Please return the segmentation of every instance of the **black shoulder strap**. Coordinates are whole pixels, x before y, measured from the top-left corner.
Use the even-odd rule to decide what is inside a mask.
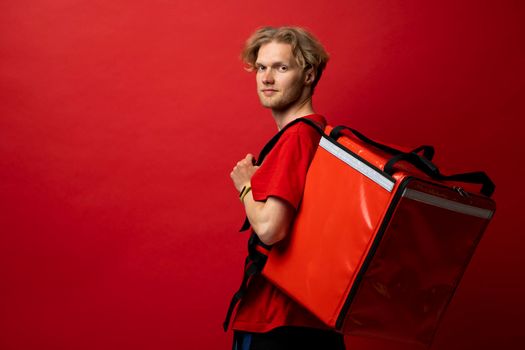
[[[290,122],[286,125],[276,134],[271,138],[263,148],[259,154],[259,156],[257,160],[256,165],[261,165],[263,160],[272,149],[287,129],[288,129],[292,126],[301,122],[311,126],[315,129],[322,135],[324,134],[324,130],[315,122],[307,118],[302,117],[294,120]]]
[[[262,243],[256,234],[252,233],[248,242],[248,255],[245,260],[243,276],[240,287],[233,296],[229,305],[223,326],[224,331],[228,330],[229,323],[234,310],[239,301],[244,297],[249,283],[253,276],[261,272],[267,260],[269,251],[272,247]]]

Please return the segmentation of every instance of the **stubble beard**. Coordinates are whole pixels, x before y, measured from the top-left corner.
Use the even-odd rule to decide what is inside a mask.
[[[261,92],[259,92],[259,98],[262,106],[270,109],[276,111],[283,111],[287,110],[300,103],[300,101],[302,94],[302,89],[298,89],[293,91],[288,95],[278,96],[269,96],[271,97],[266,96]]]

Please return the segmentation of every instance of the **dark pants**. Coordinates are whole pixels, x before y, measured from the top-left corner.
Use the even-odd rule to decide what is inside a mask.
[[[234,333],[233,350],[345,350],[344,337],[340,334],[333,331],[298,327],[280,327],[266,333],[251,333],[236,331]]]

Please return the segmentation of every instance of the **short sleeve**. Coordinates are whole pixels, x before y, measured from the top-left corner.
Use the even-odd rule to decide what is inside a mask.
[[[293,126],[285,132],[264,160],[263,163],[253,176],[251,180],[252,191],[254,199],[258,201],[265,201],[271,196],[280,198],[288,202],[296,209],[298,208],[303,195],[307,172],[316,150],[320,139],[319,133],[313,127],[300,123]]]

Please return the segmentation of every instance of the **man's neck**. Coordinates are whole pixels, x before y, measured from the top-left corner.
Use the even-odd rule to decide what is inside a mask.
[[[279,130],[280,130],[286,125],[290,122],[298,118],[305,116],[316,113],[313,109],[311,96],[300,102],[301,103],[296,104],[285,110],[272,110],[272,114],[275,121]]]

